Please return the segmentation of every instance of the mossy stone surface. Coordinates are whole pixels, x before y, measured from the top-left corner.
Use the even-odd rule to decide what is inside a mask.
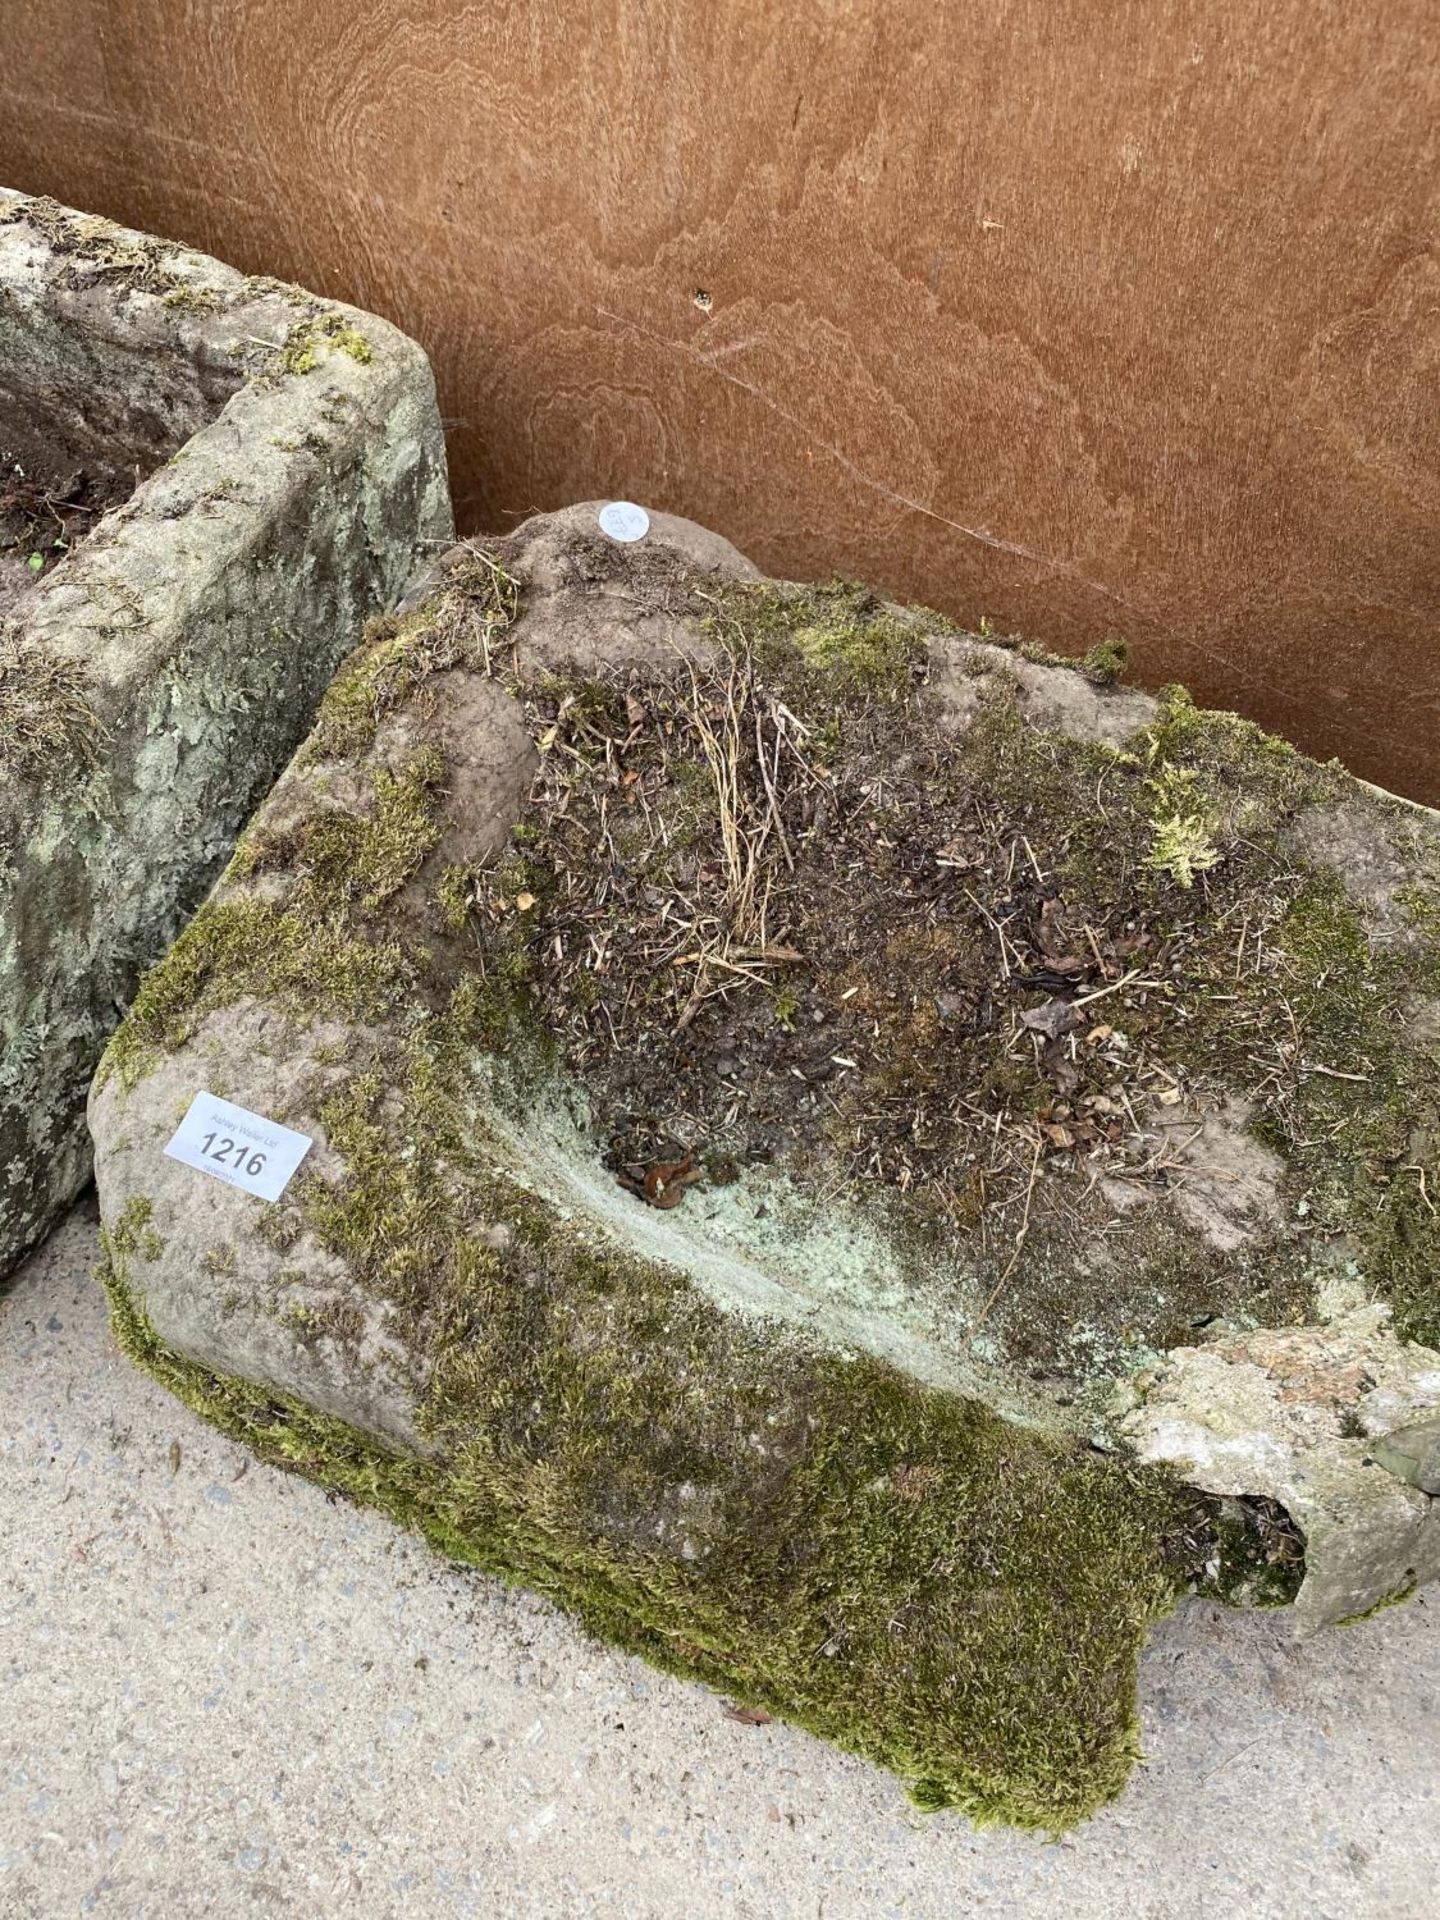
[[[337,664],[452,528],[434,384],[422,351],[385,323],[276,283],[262,288],[207,257],[37,199],[0,194],[0,440],[22,427],[29,445],[53,440],[85,468],[143,476],[129,497],[35,579],[0,618],[0,1279],[82,1187],[91,1171],[84,1098],[101,1051],[148,964],[159,957],[223,865],[245,820],[298,743]]]
[[[200,1409],[274,1456],[417,1524],[445,1549],[554,1595],[606,1635],[894,1767],[923,1802],[1058,1830],[1117,1791],[1135,1754],[1134,1667],[1146,1626],[1189,1586],[1284,1601],[1306,1573],[1294,1520],[1259,1486],[1202,1487],[1126,1446],[1118,1421],[1165,1381],[1172,1354],[1272,1327],[1326,1333],[1337,1274],[1371,1294],[1377,1339],[1430,1326],[1436,1302],[1396,1261],[1391,1146],[1423,1125],[1435,843],[1428,824],[1229,718],[1035,660],[851,588],[774,586],[713,536],[659,514],[638,549],[614,548],[580,507],[533,521],[492,550],[457,548],[350,660],[215,892],[141,990],[102,1067],[90,1105],[117,1323],[130,1349]],[[274,1207],[163,1158],[163,1143],[200,1087],[311,1134],[315,1148]],[[1383,902],[1305,847],[1314,819],[1358,805],[1391,851]],[[1322,1447],[1369,1390],[1330,1383],[1315,1429]],[[1392,1427],[1415,1383],[1402,1365],[1385,1375]]]

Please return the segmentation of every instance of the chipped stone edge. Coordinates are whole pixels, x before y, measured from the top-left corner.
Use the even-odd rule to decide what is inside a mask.
[[[1440,1503],[1398,1477],[1377,1459],[1372,1444],[1440,1406],[1440,1353],[1396,1337],[1384,1303],[1365,1303],[1332,1288],[1327,1324],[1222,1337],[1204,1346],[1173,1349],[1140,1391],[1144,1398],[1120,1420],[1120,1431],[1146,1462],[1170,1465],[1197,1488],[1219,1495],[1268,1497],[1284,1507],[1305,1537],[1306,1573],[1292,1611],[1300,1634],[1362,1617],[1440,1576]]]

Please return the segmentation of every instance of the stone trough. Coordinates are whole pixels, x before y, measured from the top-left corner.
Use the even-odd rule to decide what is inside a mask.
[[[144,968],[163,952],[228,855],[239,828],[305,732],[319,696],[364,625],[452,535],[444,457],[430,371],[422,351],[386,323],[274,282],[252,281],[203,256],[39,200],[0,195],[0,1277],[89,1178],[84,1097],[101,1050]]]
[[[90,1107],[116,1325],[129,1350],[198,1409],[272,1458],[421,1527],[440,1548],[552,1594],[601,1634],[895,1768],[922,1803],[1058,1830],[1118,1790],[1135,1755],[1134,1664],[1147,1626],[1187,1590],[1286,1605],[1311,1628],[1399,1599],[1440,1567],[1436,1490],[1440,844],[1433,821],[1225,715],[1123,689],[1107,654],[1068,665],[846,588],[774,585],[714,535],[660,515],[633,544],[611,542],[585,506],[535,520],[498,545],[456,548],[349,661],[217,888],[140,992],[98,1075]],[[278,1124],[305,1154],[277,1199],[256,1192]]]

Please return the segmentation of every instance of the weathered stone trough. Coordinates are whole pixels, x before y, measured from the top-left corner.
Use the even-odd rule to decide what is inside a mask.
[[[41,201],[0,195],[0,1277],[89,1178],[84,1096],[101,1050],[145,966],[160,955],[219,870],[240,826],[305,732],[319,695],[364,624],[452,534],[443,451],[430,371],[421,350],[384,322],[273,282],[251,281],[205,257]]]
[[[144,986],[105,1059],[90,1105],[116,1324],[129,1349],[191,1403],[264,1453],[421,1527],[438,1546],[554,1595],[604,1635],[895,1767],[923,1802],[1057,1829],[1119,1789],[1135,1752],[1134,1666],[1146,1626],[1186,1589],[1293,1605],[1310,1626],[1394,1600],[1440,1567],[1431,1420],[1440,1401],[1437,1210],[1440,840],[1432,821],[1226,716],[1120,689],[1111,659],[1062,666],[847,589],[773,586],[715,537],[661,515],[635,545],[613,545],[580,507],[532,522],[488,553],[462,546],[352,658],[211,898]],[[314,1141],[278,1200],[226,1183],[274,1122]],[[206,1119],[186,1165],[164,1151],[199,1093],[259,1116],[243,1138]]]

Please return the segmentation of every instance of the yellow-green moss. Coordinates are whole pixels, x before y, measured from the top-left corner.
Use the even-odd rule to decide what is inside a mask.
[[[302,376],[314,370],[326,353],[331,351],[342,352],[361,364],[369,363],[373,357],[373,347],[360,331],[341,314],[333,312],[307,317],[291,328],[279,352],[279,366],[285,373]]]
[[[1128,659],[1127,643],[1117,637],[1110,636],[1092,646],[1076,663],[1087,678],[1097,685],[1111,685],[1123,677]]]
[[[138,1254],[150,1263],[160,1258],[164,1244],[153,1228],[153,1204],[147,1196],[132,1195],[106,1231],[106,1245],[116,1258],[123,1258]]]
[[[287,900],[287,916],[316,923],[331,921],[349,905],[370,914],[396,893],[440,838],[437,810],[446,772],[445,761],[437,748],[423,748],[398,774],[379,767],[373,775],[374,803],[367,813],[357,814],[338,809],[318,811],[274,841],[260,828],[248,834],[237,856],[237,874],[252,874],[282,863],[296,878]]]
[[[1384,1595],[1370,1607],[1335,1622],[1337,1626],[1352,1627],[1370,1620],[1394,1607],[1404,1604],[1416,1591],[1418,1583],[1413,1579],[1402,1584],[1391,1592]]]
[[[1437,947],[1372,944],[1339,878],[1322,872],[1309,877],[1286,914],[1281,931],[1283,965],[1268,1002],[1264,982],[1249,989],[1278,1022],[1283,998],[1302,1036],[1310,1071],[1299,1071],[1259,1122],[1265,1136],[1287,1156],[1287,1193],[1313,1233],[1350,1244],[1364,1279],[1392,1308],[1401,1335],[1440,1347],[1440,1066],[1435,1050],[1416,1046],[1405,1018],[1408,999],[1433,968]]]
[[[383,615],[368,624],[363,645],[347,660],[328,690],[303,753],[305,763],[358,757],[370,745],[381,717],[420,695],[429,676],[461,664],[485,668],[514,618],[518,602],[517,582],[490,556],[475,549],[453,565],[426,605],[405,616]]]
[[[139,1081],[156,1055],[182,1046],[208,1011],[250,995],[263,996],[270,1004],[322,1018],[328,1014],[360,1020],[380,1018],[410,978],[397,946],[358,938],[342,927],[327,922],[311,923],[256,899],[234,896],[205,903],[162,961],[146,975],[126,1018],[112,1039],[99,1069],[100,1085],[116,1073],[127,1087]]]
[[[1216,865],[1221,856],[1213,841],[1203,816],[1173,814],[1162,817],[1156,824],[1154,845],[1149,856],[1149,863],[1187,888],[1193,885],[1196,877]]]
[[[295,876],[284,906],[238,891],[206,903],[160,963],[146,976],[100,1067],[101,1082],[117,1071],[132,1086],[158,1052],[178,1048],[208,1011],[253,994],[293,1010],[357,1020],[378,1019],[413,982],[413,968],[395,940],[367,923],[420,866],[438,839],[446,767],[437,747],[422,747],[399,773],[378,767],[372,776],[373,804],[363,813],[318,806],[279,837],[255,827],[242,837],[226,875],[237,885],[279,866]],[[419,694],[429,675],[462,660],[487,658],[514,614],[516,585],[488,556],[478,553],[453,568],[433,618],[372,623],[371,636],[330,687],[306,750],[307,761],[363,755],[383,714]]]
[[[814,586],[778,586],[771,582],[731,585],[720,594],[718,610],[706,623],[710,632],[731,650],[750,658],[773,675],[809,689],[824,688],[842,697],[867,695],[900,698],[910,686],[912,672],[924,657],[927,633],[940,625],[936,617],[891,607],[868,589],[839,581]]]
[[[162,304],[169,309],[200,313],[212,313],[223,309],[227,303],[225,298],[218,290],[211,287],[184,282],[180,282],[163,295]]]

